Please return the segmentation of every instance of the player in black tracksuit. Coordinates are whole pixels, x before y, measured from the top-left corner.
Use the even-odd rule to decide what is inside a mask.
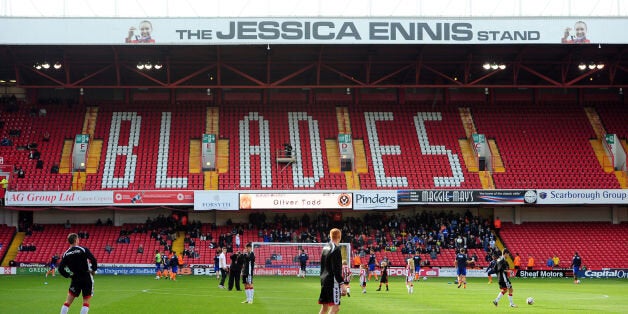
[[[64,254],[58,268],[60,274],[66,278],[71,278],[71,282],[66,301],[63,305],[61,311],[62,314],[67,313],[71,304],[79,295],[83,294],[83,307],[80,313],[88,313],[90,300],[93,294],[93,275],[97,269],[97,261],[93,254],[87,248],[79,246],[79,237],[75,232],[68,235],[68,241],[71,246]]]
[[[492,282],[492,275],[497,273],[495,269],[497,264],[497,257],[495,254],[491,254],[491,258],[492,258],[486,270],[488,277],[489,281],[488,282],[490,285]]]
[[[508,276],[509,268],[508,262],[505,259],[511,255],[508,249],[504,249],[501,257],[497,260],[495,269],[499,280],[500,291],[497,297],[493,301],[493,305],[498,306],[499,299],[508,292],[508,296],[510,307],[518,307],[513,302],[513,288]]]

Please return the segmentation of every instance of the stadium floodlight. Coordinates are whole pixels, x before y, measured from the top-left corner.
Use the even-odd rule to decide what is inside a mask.
[[[596,66],[597,69],[600,70],[604,68],[606,66],[602,63],[598,63]]]
[[[346,95],[351,95],[351,90],[348,86],[346,89]]]
[[[146,70],[148,70],[152,69],[153,65],[149,62],[147,62],[144,66]]]
[[[161,63],[157,62],[154,66],[154,67],[156,70],[160,70],[163,66]]]
[[[44,69],[46,69],[46,70],[50,68],[50,64],[46,61],[43,62],[45,63],[42,63],[41,67]]]
[[[491,66],[488,62],[483,64],[483,68],[486,70],[489,70]]]
[[[37,63],[34,65],[34,68],[38,69],[36,70],[41,70],[42,68],[41,64]]]
[[[62,66],[62,64],[61,63],[57,61],[54,65],[53,64],[54,69],[59,70]]]
[[[590,63],[588,67],[591,71],[592,70],[596,68],[596,64],[592,63],[591,64]]]
[[[207,96],[211,96],[211,90],[209,87],[207,90]]]
[[[138,68],[136,69],[143,70],[144,68],[144,64],[140,63],[138,63],[136,67]]]
[[[498,65],[494,63],[490,65],[491,69],[495,70],[498,69]]]
[[[585,70],[587,66],[585,65],[587,64],[581,63],[578,65],[578,68],[581,70]]]
[[[500,70],[504,70],[506,67],[506,65],[505,64],[501,64],[498,66]]]

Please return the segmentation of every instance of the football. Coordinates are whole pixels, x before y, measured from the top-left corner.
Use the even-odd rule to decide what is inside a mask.
[[[528,305],[533,305],[534,303],[534,299],[532,297],[528,297],[526,301]]]
[[[580,284],[580,280],[579,279],[575,282],[578,284]]]

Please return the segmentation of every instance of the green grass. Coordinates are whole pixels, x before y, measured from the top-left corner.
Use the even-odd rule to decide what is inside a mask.
[[[415,284],[414,295],[408,295],[402,277],[391,277],[390,292],[376,292],[377,282],[369,281],[367,294],[361,294],[356,279],[352,283],[352,297],[342,299],[341,313],[561,313],[568,312],[591,313],[626,313],[628,306],[628,282],[624,280],[583,280],[582,284],[575,286],[570,279],[513,279],[515,303],[520,307],[516,309],[509,308],[507,297],[503,297],[497,309],[491,302],[499,292],[497,283],[488,285],[485,278],[471,278],[467,289],[457,289],[449,278],[432,278]],[[177,281],[157,280],[149,276],[96,276],[95,292],[89,313],[113,313],[152,314],[167,313],[171,314],[202,313],[317,313],[320,307],[317,303],[320,286],[317,278],[302,279],[293,277],[255,277],[255,304],[240,304],[245,298],[243,291],[230,291],[217,289],[218,282],[214,277],[180,276]],[[48,284],[44,285],[43,275],[0,276],[0,313],[58,313],[66,296],[69,280],[60,277],[48,278]],[[71,306],[70,313],[80,313],[80,298]],[[525,299],[530,296],[535,297],[536,304],[530,306],[525,303]]]

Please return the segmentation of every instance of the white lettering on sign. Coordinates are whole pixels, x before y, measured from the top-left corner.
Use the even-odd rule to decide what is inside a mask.
[[[318,125],[318,121],[315,120],[305,112],[291,112],[288,114],[289,120],[289,129],[291,145],[293,147],[292,156],[296,158],[296,161],[292,168],[293,176],[293,183],[295,187],[314,187],[324,175],[320,134]],[[312,161],[313,177],[306,177],[304,174],[303,156],[302,151],[299,127],[299,121],[307,121],[310,141],[310,152],[307,153],[311,156]]]
[[[416,131],[422,154],[427,155],[447,155],[452,172],[452,177],[434,177],[433,179],[436,187],[459,187],[464,180],[464,177],[458,155],[453,153],[442,145],[430,145],[424,121],[442,121],[442,116],[440,112],[418,112],[414,118]]]
[[[167,177],[169,156],[171,123],[172,113],[170,112],[162,112],[158,153],[155,188],[187,188],[188,184],[188,178],[171,178]]]
[[[368,139],[371,149],[371,155],[373,162],[374,174],[376,181],[376,185],[379,187],[408,187],[408,181],[407,177],[386,177],[385,170],[382,159],[382,155],[401,155],[401,149],[399,145],[380,145],[379,140],[376,123],[378,121],[394,121],[393,112],[365,112],[365,117],[366,129],[368,133]]]
[[[249,112],[249,114],[239,121],[240,155],[240,187],[251,187],[251,155],[260,155],[261,171],[261,187],[272,187],[271,156],[270,151],[269,122],[262,117],[258,112]],[[258,121],[259,137],[259,145],[251,145],[250,136],[250,121]]]
[[[134,183],[135,179],[135,172],[137,161],[137,155],[133,153],[133,149],[138,146],[140,133],[141,122],[142,118],[135,112],[113,112],[106,155],[103,169],[102,188],[128,188],[130,183]],[[130,121],[128,145],[119,145],[119,139],[122,121]],[[115,177],[116,160],[119,156],[125,156],[125,167],[122,177]]]

